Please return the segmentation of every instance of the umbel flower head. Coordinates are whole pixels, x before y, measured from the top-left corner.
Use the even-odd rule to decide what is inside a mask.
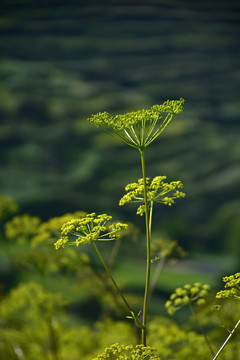
[[[162,132],[164,130],[175,114],[177,114],[183,110],[184,98],[179,100],[167,101],[160,105],[155,105],[147,110],[141,110],[134,112],[132,112],[122,115],[113,116],[106,112],[96,114],[91,117],[88,120],[111,135],[115,135],[123,142],[132,147],[142,150],[155,140]]]
[[[97,216],[95,213],[91,213],[82,218],[73,219],[67,222],[62,226],[61,231],[61,238],[54,244],[56,249],[58,249],[61,247],[65,247],[66,244],[79,246],[81,244],[86,244],[90,243],[94,241],[107,241],[114,240],[120,237],[122,230],[126,230],[128,225],[120,222],[110,223],[109,222],[112,218],[110,215],[102,214]]]
[[[223,277],[223,282],[225,282],[225,290],[220,291],[216,294],[216,298],[232,298],[240,300],[240,273],[236,273],[236,274],[228,276]]]
[[[199,306],[203,305],[205,302],[205,298],[209,295],[210,287],[207,283],[203,285],[199,282],[197,282],[193,285],[187,284],[182,287],[184,288],[177,288],[174,293],[170,296],[169,300],[165,303],[165,307],[166,307],[169,314],[172,315],[178,310],[184,306],[194,302]]]
[[[93,359],[94,360],[103,360],[107,359],[112,360],[132,360],[160,360],[160,358],[155,355],[156,351],[156,348],[140,345],[121,345],[117,343],[115,344],[114,344],[110,347],[105,349],[104,353],[100,355]]]
[[[147,199],[148,203],[155,202],[170,206],[174,203],[176,198],[185,197],[185,193],[179,191],[178,189],[182,188],[183,184],[179,181],[165,182],[166,176],[158,176],[153,179],[151,183],[149,178],[146,179],[147,187]],[[142,177],[137,183],[131,183],[126,186],[125,189],[127,193],[120,199],[119,205],[121,206],[127,203],[143,203],[138,207],[137,214],[143,215],[145,210],[144,199],[144,181]],[[168,196],[165,195],[168,194]]]

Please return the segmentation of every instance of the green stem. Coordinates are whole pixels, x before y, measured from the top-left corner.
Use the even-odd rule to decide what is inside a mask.
[[[146,345],[146,334],[147,312],[148,305],[149,289],[150,284],[151,262],[150,240],[150,222],[148,205],[147,196],[147,191],[146,170],[144,153],[144,149],[140,150],[141,158],[142,169],[142,173],[144,184],[144,195],[145,211],[146,233],[147,258],[146,271],[145,290],[143,306],[143,318],[142,322],[143,326],[142,333],[142,343],[145,347]]]
[[[232,336],[239,325],[240,323],[240,319],[239,319],[232,330],[229,335],[224,342],[214,357],[213,360],[217,359],[220,354],[226,345],[229,340],[230,340],[231,336]]]
[[[151,239],[152,220],[153,208],[153,202],[152,200],[150,204],[149,215],[149,235]]]
[[[130,306],[119,288],[112,275],[110,270],[109,269],[97,247],[94,241],[92,243],[97,254],[108,275],[111,280],[113,283],[118,293],[122,299],[131,314],[133,312]]]

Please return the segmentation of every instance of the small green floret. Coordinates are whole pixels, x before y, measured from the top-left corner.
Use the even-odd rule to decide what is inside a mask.
[[[134,112],[132,112],[122,115],[113,116],[106,112],[98,113],[88,119],[90,122],[99,127],[111,135],[116,136],[123,142],[132,147],[142,150],[145,148],[159,136],[169,123],[174,115],[184,110],[183,109],[184,99],[172,101],[168,100],[161,105],[155,105],[147,110],[141,110]]]
[[[58,249],[61,247],[65,247],[66,244],[79,246],[81,244],[86,244],[90,243],[94,241],[107,241],[114,240],[120,237],[122,231],[127,229],[128,225],[123,223],[118,222],[109,224],[109,222],[112,218],[110,215],[102,214],[97,216],[95,213],[91,213],[82,218],[73,219],[67,222],[62,226],[61,231],[61,237],[55,244],[55,248]],[[73,240],[71,240],[73,236]]]
[[[178,189],[182,188],[183,184],[179,181],[165,182],[166,176],[158,176],[153,179],[150,184],[150,178],[146,178],[147,188],[147,199],[148,203],[155,202],[170,206],[175,203],[175,199],[185,197],[185,193],[179,191]],[[127,203],[143,203],[138,207],[137,214],[143,215],[145,210],[144,199],[144,181],[141,177],[137,183],[131,183],[126,186],[125,189],[127,193],[120,199],[119,205],[121,206]],[[169,193],[168,197],[164,196]]]

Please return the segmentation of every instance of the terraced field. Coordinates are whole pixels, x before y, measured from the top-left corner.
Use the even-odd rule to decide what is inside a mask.
[[[225,248],[226,239],[231,249],[240,253],[238,238],[240,159],[239,132],[239,5],[237,1],[127,1],[40,1],[1,1],[0,35],[1,51],[0,57],[1,135],[1,150],[2,154],[0,188],[2,192],[15,197],[24,210],[47,218],[80,208],[87,211],[109,209],[119,217],[133,216],[132,209],[119,210],[117,204],[125,184],[139,177],[137,155],[103,135],[89,125],[85,119],[93,113],[106,110],[115,113],[134,110],[170,99],[186,98],[185,112],[167,130],[158,144],[154,145],[148,155],[148,171],[150,176],[165,174],[171,179],[178,178],[183,181],[187,195],[184,206],[178,205],[171,211],[160,210],[161,227],[166,228],[172,237],[178,236],[184,244],[198,248]]]

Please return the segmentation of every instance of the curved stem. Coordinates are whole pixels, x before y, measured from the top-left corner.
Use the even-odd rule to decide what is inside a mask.
[[[224,342],[214,357],[213,360],[217,359],[220,354],[226,345],[229,340],[230,340],[231,336],[232,336],[239,325],[240,323],[240,319],[239,319],[232,330],[229,335]]]
[[[151,265],[151,261],[150,240],[150,222],[148,205],[147,196],[147,190],[146,173],[145,160],[144,153],[144,149],[140,150],[141,158],[142,169],[142,173],[144,184],[144,196],[145,212],[146,232],[146,236],[147,258],[146,271],[145,290],[143,308],[143,317],[142,324],[143,322],[142,337],[142,343],[145,347],[146,345],[146,334],[147,312],[148,305],[149,289],[150,281]]]
[[[92,243],[97,254],[107,273],[109,277],[113,283],[118,293],[122,299],[126,306],[130,312],[131,313],[133,312],[130,306],[122,293],[114,279],[112,275],[110,270],[109,269],[97,247],[94,241]]]

